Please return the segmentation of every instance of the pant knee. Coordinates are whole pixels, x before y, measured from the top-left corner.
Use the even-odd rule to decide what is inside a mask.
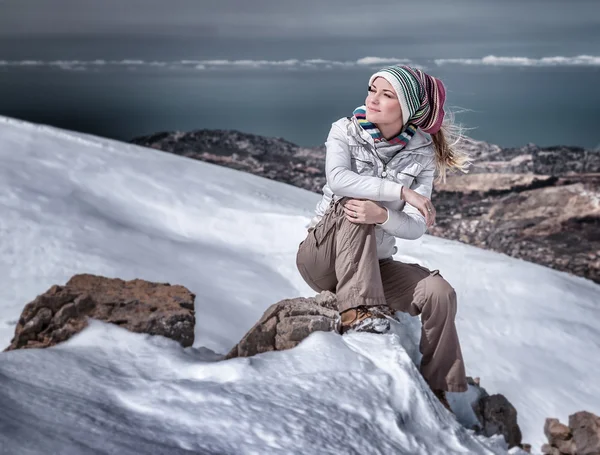
[[[451,317],[455,317],[457,310],[457,297],[455,289],[443,278],[438,275],[427,277],[426,292],[426,301],[432,306],[431,310],[437,312],[442,312],[446,313]]]

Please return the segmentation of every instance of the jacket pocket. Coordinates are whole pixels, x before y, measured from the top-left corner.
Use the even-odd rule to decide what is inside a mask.
[[[325,214],[319,222],[312,231],[311,233],[314,237],[316,247],[321,246],[326,239],[332,232],[335,225],[335,218],[329,214]]]
[[[351,169],[355,172],[361,175],[373,175],[374,171],[374,166],[373,162],[365,158],[358,158],[353,156],[351,159]]]
[[[409,188],[410,188],[413,183],[420,173],[423,167],[419,162],[413,162],[402,168],[398,170],[396,177],[399,183],[401,183]]]

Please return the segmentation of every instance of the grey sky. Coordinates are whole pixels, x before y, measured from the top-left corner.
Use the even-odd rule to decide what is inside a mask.
[[[596,0],[421,0],[417,3],[393,0],[375,0],[365,4],[364,0],[306,0],[300,1],[260,0],[0,0],[0,58],[18,58],[18,49],[22,47],[26,56],[35,53],[33,41],[46,40],[52,58],[60,58],[52,48],[52,39],[83,39],[77,46],[94,48],[96,59],[117,51],[111,47],[128,45],[127,57],[136,57],[136,49],[147,53],[151,47],[160,48],[160,41],[172,43],[172,48],[178,48],[179,55],[231,58],[333,58],[340,53],[359,58],[367,55],[404,56],[407,46],[431,46],[421,51],[433,58],[483,56],[496,51],[516,55],[538,57],[557,55],[600,54],[600,2]],[[59,45],[67,52],[76,44],[66,45],[62,40]],[[85,40],[104,40],[105,46]],[[132,38],[126,44],[120,37]],[[348,49],[353,47],[357,50],[353,55]]]
[[[309,0],[297,1],[265,0],[49,0],[5,0],[0,3],[0,34],[12,36],[27,34],[92,34],[118,32],[149,34],[154,33],[214,35],[225,37],[248,36],[304,36],[315,33],[321,36],[349,36],[360,35],[379,36],[383,33],[393,36],[402,35],[404,29],[416,31],[421,27],[434,27],[423,34],[439,30],[459,32],[463,30],[498,32],[503,30],[526,34],[532,29],[541,33],[546,26],[558,33],[579,27],[589,29],[600,26],[600,3],[596,0],[504,0],[500,2],[493,0],[420,0],[416,8],[414,2],[376,0],[368,3],[356,0]]]

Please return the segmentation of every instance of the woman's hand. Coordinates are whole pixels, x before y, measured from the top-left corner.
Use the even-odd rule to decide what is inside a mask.
[[[387,219],[387,210],[383,207],[371,200],[348,199],[343,206],[347,218],[350,222],[358,224],[369,224],[384,223]]]
[[[431,227],[435,223],[436,211],[430,199],[406,187],[403,187],[401,195],[402,199],[416,208],[422,213],[426,220],[427,227]]]

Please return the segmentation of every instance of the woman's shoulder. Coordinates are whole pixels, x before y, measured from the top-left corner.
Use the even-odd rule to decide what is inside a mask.
[[[332,123],[332,127],[337,127],[345,129],[348,125],[350,122],[351,124],[352,117],[341,117]]]
[[[351,126],[351,120],[347,117],[342,117],[332,123],[329,134],[330,136],[333,135],[338,139],[342,139],[346,142],[348,142],[349,138],[352,134],[350,130]]]
[[[407,144],[406,149],[408,151],[429,155],[435,153],[432,137],[429,134],[424,132],[419,128],[414,135]]]

